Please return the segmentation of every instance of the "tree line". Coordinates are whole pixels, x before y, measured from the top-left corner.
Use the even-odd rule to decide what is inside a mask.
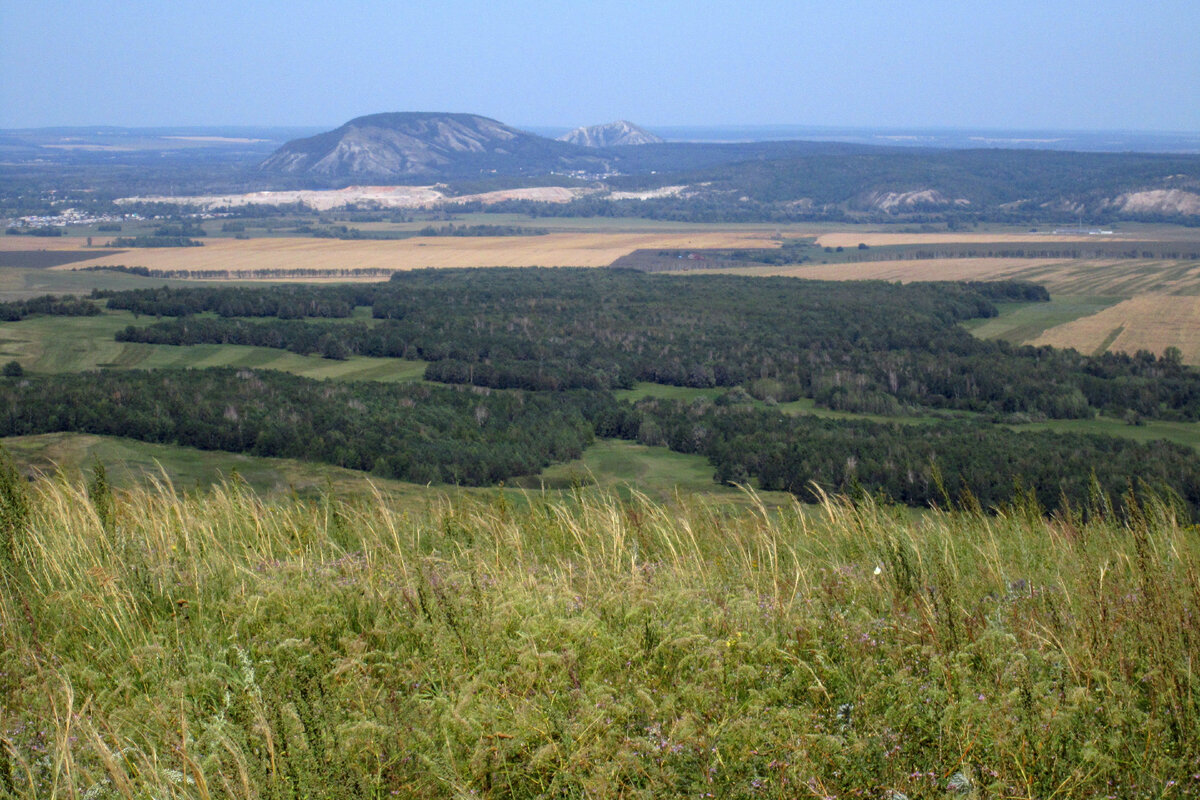
[[[0,321],[18,321],[35,314],[59,316],[94,316],[102,313],[101,308],[95,303],[83,298],[67,295],[59,296],[46,295],[38,297],[0,303]]]
[[[713,466],[715,480],[789,492],[809,501],[824,491],[865,492],[914,506],[949,503],[995,507],[1032,495],[1047,509],[1080,508],[1144,487],[1178,497],[1191,512],[1200,511],[1200,457],[1191,449],[1163,442],[1141,443],[1104,436],[1014,432],[999,426],[958,422],[903,424],[830,420],[753,406],[743,391],[691,402],[650,399],[633,404],[601,391],[531,392],[410,384],[317,381],[271,371],[214,368],[201,370],[116,371],[0,378],[0,437],[68,431],[127,437],[143,441],[322,462],[403,480],[482,486],[541,471],[550,464],[579,458],[595,436],[626,439],[705,457]]]

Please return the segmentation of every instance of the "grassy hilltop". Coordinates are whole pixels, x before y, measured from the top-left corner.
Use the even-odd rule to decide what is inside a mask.
[[[86,486],[52,478],[26,484],[6,464],[0,474],[0,796],[93,798],[598,797],[1167,797],[1200,795],[1200,545],[1196,529],[1179,524],[1170,503],[1151,501],[1116,513],[1102,500],[1048,517],[1026,503],[992,515],[966,510],[913,513],[869,502],[829,498],[823,507],[740,510],[691,499],[669,506],[586,491],[564,496],[487,494],[398,506],[381,496],[361,501],[285,499],[268,503],[234,480],[207,493],[181,496],[165,486],[114,493],[99,474]]]

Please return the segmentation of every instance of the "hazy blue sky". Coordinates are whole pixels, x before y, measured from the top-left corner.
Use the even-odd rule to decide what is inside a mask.
[[[67,125],[335,125],[363,113],[408,110],[471,111],[519,125],[578,125],[628,118],[648,126],[745,124],[1161,130],[1200,131],[1200,0],[1117,2],[914,0],[667,2],[441,0],[426,2],[215,0],[209,2],[113,0],[0,0],[0,127]]]

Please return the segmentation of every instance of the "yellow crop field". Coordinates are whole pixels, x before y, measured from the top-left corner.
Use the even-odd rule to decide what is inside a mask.
[[[1009,278],[1026,271],[1058,267],[1066,262],[1060,259],[994,258],[956,258],[825,264],[808,264],[785,266],[734,268],[691,273],[704,274],[715,272],[761,276],[782,276],[824,280],[885,280],[902,282],[948,280],[983,280]]]
[[[1069,235],[997,232],[985,233],[910,233],[888,232],[839,232],[821,234],[817,239],[817,244],[821,246],[852,248],[861,243],[873,246],[920,244],[1006,243],[1026,243],[1049,244],[1078,241],[1097,241],[1098,237],[1086,235]],[[1101,237],[1103,241],[1122,240],[1140,237],[1124,235]]]
[[[17,236],[0,236],[0,251],[11,251],[62,250],[83,250],[86,245],[86,237],[39,237]]]
[[[63,268],[108,265],[146,266],[150,269],[204,271],[246,270],[378,269],[405,270],[413,269],[488,266],[565,266],[594,267],[607,266],[619,257],[642,248],[691,248],[770,247],[779,245],[761,232],[715,232],[675,233],[554,233],[537,236],[482,237],[419,237],[397,240],[346,240],[307,238],[211,239],[202,247],[180,248],[143,248],[74,263]]]
[[[819,265],[810,264],[774,267],[751,267],[708,271],[761,276],[783,276],[827,280],[887,280],[891,281],[980,280],[1014,279],[1034,282],[1044,286],[1054,295],[1106,295],[1127,297],[1145,293],[1168,294],[1200,294],[1200,261],[1126,260],[1095,260],[1004,258],[957,258],[886,261]]]
[[[1200,297],[1171,295],[1141,295],[1122,302],[1092,315],[1052,328],[1036,339],[1032,344],[1071,347],[1088,354],[1106,351],[1121,351],[1129,353],[1144,349],[1160,355],[1168,346],[1178,347],[1182,352],[1184,361],[1193,364],[1200,363]]]

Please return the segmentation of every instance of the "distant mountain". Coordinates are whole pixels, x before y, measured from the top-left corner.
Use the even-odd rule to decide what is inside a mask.
[[[653,144],[664,143],[664,139],[625,119],[606,124],[577,128],[560,137],[558,141],[594,148],[603,148],[621,146]]]
[[[548,172],[558,168],[585,169],[592,155],[581,147],[518,130],[490,118],[469,114],[425,112],[380,113],[353,119],[335,130],[286,143],[260,165],[264,172],[330,179],[348,178],[397,179],[421,178],[442,180],[494,174],[510,175]]]

